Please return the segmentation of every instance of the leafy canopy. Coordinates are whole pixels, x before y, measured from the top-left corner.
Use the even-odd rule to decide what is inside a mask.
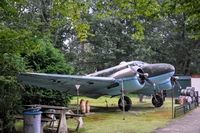
[[[200,27],[199,23],[200,19],[200,1],[198,0],[189,0],[191,1],[185,0],[172,0],[174,1],[165,0],[162,6],[166,14],[170,15],[179,14],[184,14],[185,17],[184,20],[185,25],[187,26],[185,30],[193,34],[188,37],[195,39],[196,41],[200,36]]]

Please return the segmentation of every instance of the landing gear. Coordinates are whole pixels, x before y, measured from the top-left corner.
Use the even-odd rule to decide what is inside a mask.
[[[162,96],[158,95],[154,95],[152,99],[152,104],[156,107],[161,107],[163,104],[163,100]]]
[[[126,96],[124,96],[124,101],[125,111],[131,110],[130,109],[132,105],[132,102],[130,98]],[[121,97],[118,101],[118,105],[121,110],[123,111],[123,104],[122,99]]]

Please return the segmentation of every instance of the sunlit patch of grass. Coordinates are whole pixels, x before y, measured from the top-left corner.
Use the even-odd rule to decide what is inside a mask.
[[[92,133],[105,132],[112,133],[119,132],[123,133],[127,132],[136,133],[148,133],[154,130],[158,127],[162,126],[162,124],[166,124],[167,121],[162,121],[161,123],[161,119],[156,119],[156,115],[155,114],[151,116],[152,118],[150,124],[148,119],[149,115],[143,114],[134,115],[128,112],[126,114],[125,120],[123,120],[123,117],[122,113],[115,113],[107,115],[108,114],[101,114],[100,117],[106,115],[107,118],[103,120],[97,121],[99,120],[93,121],[91,123],[87,120],[94,116],[92,116],[92,115],[85,118],[84,119],[84,120],[86,131],[84,132],[88,133]],[[98,114],[93,114],[96,115],[100,115]]]
[[[171,110],[167,110],[165,111],[157,111],[155,112],[158,118],[167,119],[171,118],[172,116],[172,111]]]
[[[139,99],[135,96],[131,97],[131,98],[133,105],[131,109],[127,112],[125,114],[125,119],[124,121],[124,116],[122,111],[118,109],[118,101],[119,97],[109,98],[111,97],[106,96],[96,99],[92,99],[85,97],[79,97],[79,99],[89,100],[90,102],[91,108],[91,112],[95,113],[83,118],[85,127],[85,129],[84,133],[97,133],[101,132],[116,133],[148,133],[153,131],[157,129],[157,128],[164,127],[168,122],[172,120],[172,103],[170,98],[166,100],[163,106],[159,108],[155,108],[152,104],[150,98],[146,98],[143,103],[139,103]],[[76,96],[71,102],[71,105],[75,105],[77,102]],[[106,106],[106,102],[108,106],[107,108]]]
[[[15,127],[16,131],[22,131],[23,129],[23,120],[21,120],[15,123]]]
[[[89,116],[87,116],[87,118],[84,118],[84,122],[96,122],[96,121],[103,121],[106,120],[107,118],[109,118],[109,115],[108,114],[99,114],[97,115],[97,114],[94,114],[94,115],[89,115]],[[88,119],[87,119],[88,118]]]
[[[162,118],[162,120],[165,119],[171,119],[172,117],[172,111],[171,110],[167,110],[163,111],[157,110],[159,111],[152,112],[147,114],[146,117],[146,121],[151,121],[155,119],[161,120]],[[156,119],[155,117],[156,115]]]

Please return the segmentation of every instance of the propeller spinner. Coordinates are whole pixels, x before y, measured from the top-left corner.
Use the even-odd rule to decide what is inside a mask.
[[[145,80],[150,84],[153,86],[155,86],[155,82],[154,84],[150,79],[148,79],[149,74],[147,73],[140,72],[135,70],[132,65],[130,65],[130,69],[136,73],[137,73],[138,78],[141,79],[141,82],[144,82]]]
[[[174,87],[175,83],[177,84],[180,89],[182,88],[178,81],[176,81],[180,78],[177,76],[172,76],[171,78],[171,82]]]

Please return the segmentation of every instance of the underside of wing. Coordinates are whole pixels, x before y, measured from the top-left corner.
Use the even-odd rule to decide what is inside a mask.
[[[32,85],[39,87],[47,88],[55,90],[63,91],[70,94],[75,95],[77,94],[77,90],[76,85],[80,85],[79,92],[80,95],[83,95],[91,97],[96,98],[102,95],[104,95],[107,93],[100,90],[106,90],[104,89],[115,83],[115,79],[114,78],[102,77],[81,76],[64,75],[58,74],[54,74],[34,73],[19,73],[17,76],[17,80],[23,84]],[[99,93],[94,93],[98,90]]]

